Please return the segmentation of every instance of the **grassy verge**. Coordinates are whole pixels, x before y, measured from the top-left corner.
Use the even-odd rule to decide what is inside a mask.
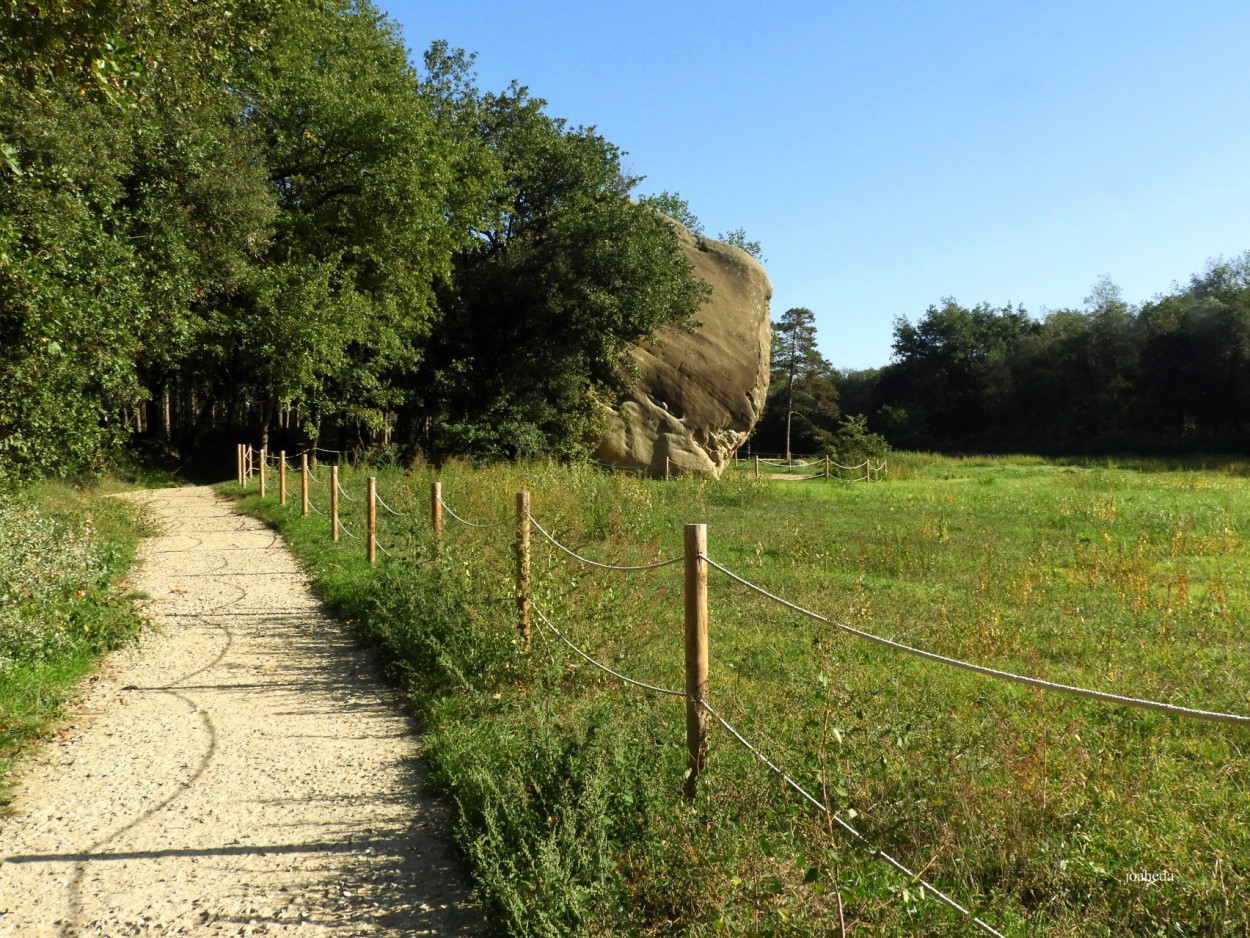
[[[60,484],[45,484],[0,497],[0,804],[6,802],[13,761],[58,718],[76,682],[90,670],[98,654],[136,639],[141,621],[120,585],[131,564],[143,527],[132,505]]]
[[[682,703],[630,690],[573,656],[539,625],[528,651],[516,639],[511,586],[511,528],[467,529],[450,520],[440,552],[429,541],[427,478],[380,471],[379,491],[400,517],[381,513],[382,563],[369,569],[358,540],[327,541],[325,520],[249,498],[243,506],[282,527],[332,606],[384,648],[427,721],[432,778],[459,806],[458,836],[490,904],[512,934],[820,934],[963,935],[976,932],[924,892],[834,833],[724,733],[712,733],[709,768],[694,803],[680,798],[684,757]],[[885,483],[761,482],[736,474],[718,483],[688,480],[665,483],[548,467],[448,468],[441,477],[447,503],[472,521],[507,517],[517,490],[533,492],[535,514],[549,530],[595,559],[640,564],[680,554],[683,523],[707,522],[711,556],[768,589],[850,625],[950,656],[1071,684],[1229,712],[1250,713],[1250,661],[1246,465],[1213,461],[1204,466],[894,455]],[[895,654],[796,616],[712,573],[710,699],[748,738],[885,848],[1009,935],[1244,935],[1250,927],[1248,732],[1033,692]],[[534,601],[576,643],[623,673],[663,687],[682,687],[681,568],[626,575],[577,566],[535,540]],[[360,535],[362,475],[346,474],[346,523]]]

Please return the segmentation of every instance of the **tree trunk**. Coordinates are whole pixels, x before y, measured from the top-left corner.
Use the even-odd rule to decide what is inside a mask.
[[[172,434],[171,403],[171,396],[169,384],[165,383],[162,388],[161,439],[166,442],[170,441]]]
[[[269,441],[269,427],[273,417],[274,411],[274,405],[271,398],[266,397],[261,407],[261,416],[259,432],[260,446],[261,449],[267,449]]]
[[[792,465],[791,441],[791,426],[793,413],[792,404],[793,377],[792,375],[787,388],[786,442],[785,445],[787,466]]]

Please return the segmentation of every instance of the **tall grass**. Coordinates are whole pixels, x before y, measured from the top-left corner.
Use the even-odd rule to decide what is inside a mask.
[[[712,730],[709,768],[693,803],[679,797],[684,763],[682,703],[632,690],[580,661],[538,625],[528,650],[517,639],[511,582],[510,526],[482,531],[449,525],[439,551],[429,540],[427,474],[385,470],[378,488],[402,518],[381,514],[381,542],[393,554],[369,570],[357,541],[327,542],[324,522],[250,499],[243,504],[286,530],[332,605],[387,651],[426,719],[434,782],[459,806],[457,834],[488,900],[512,934],[821,934],[972,934],[951,911],[839,836],[726,735]],[[1245,520],[1250,503],[1237,465],[1181,471],[1172,466],[1049,463],[1035,458],[958,460],[896,453],[884,483],[756,482],[748,474],[664,483],[549,466],[447,467],[441,475],[446,502],[473,521],[507,516],[516,490],[532,491],[535,516],[558,537],[596,559],[639,564],[680,554],[683,523],[709,524],[709,555],[755,582],[836,620],[950,656],[1072,684],[1226,711],[1250,713]],[[804,619],[711,573],[711,702],[750,739],[882,846],[1009,935],[1244,935],[1250,927],[1247,731],[1043,694],[911,659]],[[534,601],[572,640],[613,667],[650,684],[683,687],[680,568],[625,575],[581,567],[535,540]],[[358,500],[345,517],[355,533],[363,528]],[[361,474],[344,474],[349,492],[361,491]]]
[[[141,621],[120,585],[132,562],[143,527],[133,506],[65,485],[51,483],[0,496],[0,802],[5,799],[13,759],[57,717],[75,682],[89,670],[97,655],[137,638]]]

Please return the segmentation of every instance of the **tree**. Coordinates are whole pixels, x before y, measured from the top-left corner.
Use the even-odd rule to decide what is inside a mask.
[[[744,229],[740,227],[719,234],[717,239],[745,251],[762,264],[767,261],[763,256],[760,241],[748,240]]]
[[[474,230],[487,214],[490,173],[473,159],[470,130],[447,115],[440,87],[424,86],[410,66],[396,27],[367,2],[327,4],[285,3],[271,9],[268,29],[253,54],[241,54],[230,80],[238,122],[253,141],[276,208],[271,233],[248,281],[206,296],[196,306],[198,328],[194,352],[185,361],[194,375],[231,375],[233,388],[252,409],[262,443],[277,410],[297,406],[309,432],[332,420],[367,434],[380,434],[405,398],[402,377],[416,368],[437,312],[435,283],[451,276],[453,255],[471,244]]]
[[[187,306],[197,295],[231,277],[262,219],[231,200],[228,192],[264,199],[263,178],[229,157],[245,147],[219,64],[236,44],[230,0],[211,0],[191,10],[171,0],[110,0],[91,4],[15,4],[0,44],[0,377],[5,394],[0,406],[0,472],[60,474],[82,472],[100,464],[130,432],[121,414],[143,396],[139,363],[165,354],[185,332]]]
[[[462,104],[475,108],[477,133],[497,164],[496,186],[489,199],[498,212],[459,256],[440,297],[443,316],[433,335],[427,360],[416,376],[413,423],[423,427],[423,446],[438,459],[457,452],[490,459],[542,454],[573,457],[584,453],[594,438],[598,419],[628,372],[630,347],[664,324],[688,321],[708,293],[682,254],[673,228],[651,208],[628,198],[634,182],[620,168],[620,151],[592,128],[570,127],[545,112],[545,102],[515,83],[506,91]]]
[[[907,422],[918,431],[915,438],[905,441],[911,445],[955,445],[957,441],[971,442],[997,438],[1003,431],[1011,385],[1010,356],[1022,338],[1039,328],[1020,306],[996,308],[983,304],[967,309],[948,296],[940,307],[930,306],[923,318],[914,325],[902,317],[895,321],[894,361],[883,370],[880,401],[907,415]]]
[[[782,442],[787,461],[792,459],[795,432],[794,417],[799,417],[798,434],[817,450],[827,448],[838,412],[833,370],[817,349],[814,315],[809,308],[788,309],[772,326],[772,375],[764,414],[757,429],[757,436],[766,441],[775,436]]]
[[[645,196],[638,200],[640,204],[653,208],[678,222],[694,234],[703,234],[703,225],[691,210],[687,201],[678,194],[664,190],[657,195]]]

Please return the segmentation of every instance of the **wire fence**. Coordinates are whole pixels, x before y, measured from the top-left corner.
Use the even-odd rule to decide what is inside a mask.
[[[642,565],[624,565],[608,564],[596,561],[579,554],[556,539],[531,515],[527,513],[528,520],[543,537],[558,549],[580,563],[601,569],[622,572],[634,572],[658,569],[678,564],[685,560],[682,556]]]
[[[445,501],[440,494],[436,494],[435,498],[439,506],[446,511],[449,516],[459,523],[467,527],[481,529],[486,529],[498,527],[509,523],[515,520],[511,517],[504,517],[496,521],[483,523],[474,522],[463,517],[454,511]]]
[[[824,456],[772,454],[757,454],[752,456],[735,458],[734,465],[739,471],[753,469],[756,478],[762,478],[766,474],[769,479],[792,481],[805,481],[821,479],[849,482],[880,482],[888,471],[888,462],[886,458],[865,457],[861,462],[848,465],[839,462],[828,455]],[[852,478],[836,473],[857,473]]]
[[[837,622],[776,595],[749,581],[708,557],[703,556],[708,565],[739,584],[791,610],[845,632],[903,653],[983,675],[1040,689],[1103,702],[1157,711],[1206,721],[1230,723],[1250,726],[1250,717],[1185,707],[1165,703],[1118,695],[1044,680],[995,669],[925,651]]]
[[[436,537],[441,533],[441,512],[467,528],[493,528],[516,521],[518,610],[528,639],[528,614],[532,611],[547,630],[579,658],[628,687],[686,701],[691,780],[702,771],[706,742],[705,731],[689,719],[691,713],[705,714],[747,752],[854,842],[988,935],[1004,938],[1003,934],[946,893],[877,846],[822,799],[811,793],[728,721],[708,702],[706,636],[707,570],[713,570],[742,587],[793,612],[892,651],[1043,691],[1074,696],[1101,703],[1155,711],[1178,717],[1250,727],[1250,716],[1197,708],[1104,692],[996,669],[917,648],[840,623],[759,586],[713,559],[706,550],[703,525],[687,525],[686,549],[682,555],[645,564],[610,564],[586,557],[557,539],[529,510],[529,493],[518,493],[516,515],[488,523],[472,522],[454,511],[443,499],[439,482],[431,486],[431,519]],[[669,689],[634,678],[603,663],[568,637],[545,612],[531,603],[529,575],[529,530],[531,526],[551,545],[577,563],[611,572],[636,573],[685,564],[686,627],[686,690]],[[389,557],[394,556],[376,541],[374,501],[398,518],[406,516],[380,500],[372,477],[367,492],[369,526],[363,536],[351,533],[336,516],[333,522],[352,539],[368,541]],[[884,471],[885,460],[838,469]],[[246,484],[245,459],[240,454],[240,484]],[[702,619],[702,648],[698,648],[700,615]],[[309,504],[318,515],[325,514]]]
[[[931,893],[937,900],[958,913],[967,921],[978,926],[987,934],[1001,938],[1006,938],[1003,934],[974,914],[921,876],[915,873],[892,856],[874,845],[858,830],[838,814],[825,802],[814,796],[766,756],[708,704],[704,699],[699,704],[715,720],[741,745],[812,806],[829,818],[831,822],[849,836],[858,844],[867,848],[875,858],[882,860],[908,879]]]
[[[594,658],[574,643],[558,629],[542,611],[536,607],[532,607],[535,613],[546,626],[569,648],[594,667],[627,684],[641,689],[667,696],[686,698],[686,692],[659,687],[627,676],[613,669]]]
[[[375,493],[375,497],[377,504],[390,514],[393,516],[402,516],[401,512],[394,509],[382,499],[380,494]]]

